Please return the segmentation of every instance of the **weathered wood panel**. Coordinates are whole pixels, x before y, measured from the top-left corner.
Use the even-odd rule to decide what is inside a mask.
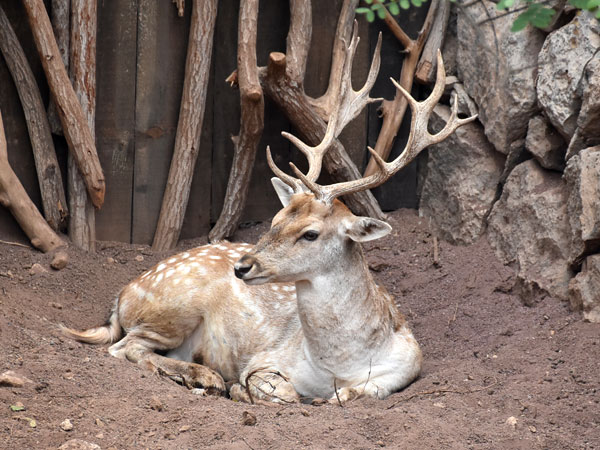
[[[185,63],[191,12],[191,8],[186,8],[184,17],[179,17],[176,9],[172,2],[151,0],[139,0],[137,42],[137,76],[136,80],[134,184],[132,241],[136,243],[151,243],[154,235],[173,151],[184,77]]]
[[[132,215],[135,125],[137,10],[137,1],[119,2],[101,0],[98,4],[97,74],[96,139],[100,161],[104,171],[107,189],[104,206],[96,214],[96,227],[97,239],[130,242],[132,230]]]

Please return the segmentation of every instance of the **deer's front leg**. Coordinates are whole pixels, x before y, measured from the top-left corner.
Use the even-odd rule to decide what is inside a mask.
[[[387,397],[391,392],[387,389],[383,388],[372,381],[369,381],[364,384],[352,387],[342,387],[337,389],[337,394],[335,393],[329,400],[329,402],[335,404],[340,403],[345,403],[361,397],[369,397],[383,399]]]
[[[250,403],[257,400],[261,400],[279,403],[295,403],[299,401],[299,396],[292,383],[288,381],[287,377],[278,371],[274,370],[259,370],[246,375],[241,380],[244,384],[237,383],[232,386],[229,393],[231,398],[236,401],[245,402]]]

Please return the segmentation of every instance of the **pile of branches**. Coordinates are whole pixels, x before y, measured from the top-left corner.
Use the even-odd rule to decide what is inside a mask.
[[[31,201],[10,166],[7,157],[7,145],[0,112],[0,203],[9,209],[36,248],[46,252],[66,244],[59,233],[67,229],[72,243],[87,250],[95,249],[94,213],[104,202],[105,182],[95,146],[94,131],[95,94],[96,0],[82,1],[52,0],[52,18],[48,15],[43,0],[22,0],[51,93],[51,104],[46,109],[22,48],[0,5],[0,48],[15,82],[24,110],[34,155],[43,205],[43,217]],[[345,62],[344,48],[349,41],[359,0],[345,0],[340,13],[334,41],[328,89],[320,98],[312,98],[305,94],[303,87],[312,29],[311,1],[290,0],[290,24],[285,53],[271,52],[267,67],[257,66],[256,47],[259,0],[245,0],[240,3],[238,34],[238,67],[227,80],[239,87],[241,110],[239,135],[234,137],[234,157],[221,216],[208,236],[211,241],[230,237],[237,228],[244,208],[253,165],[264,125],[264,95],[268,96],[282,111],[307,144],[316,145],[323,139]],[[184,82],[174,151],[153,245],[158,251],[173,248],[177,243],[189,197],[193,172],[198,153],[207,92],[218,0],[193,0]],[[411,39],[388,12],[385,17],[386,24],[406,50],[398,83],[409,92],[415,79],[425,83],[433,83],[437,50],[441,47],[449,14],[449,2],[433,0],[422,28],[416,39]],[[383,100],[381,107],[382,127],[374,150],[384,159],[388,158],[407,106],[404,96],[397,94],[393,100]],[[335,138],[324,160],[324,166],[334,182],[361,177],[340,141]],[[384,216],[374,196],[368,191],[347,196],[344,201],[355,213],[380,218]],[[68,205],[54,148],[51,133],[64,134],[69,148]],[[371,175],[378,167],[372,159],[364,174]],[[173,0],[181,17],[185,6],[183,0]]]

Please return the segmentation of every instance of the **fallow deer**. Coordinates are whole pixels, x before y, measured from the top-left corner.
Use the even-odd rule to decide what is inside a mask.
[[[317,147],[310,147],[292,135],[284,133],[307,157],[310,167],[306,176],[290,163],[297,179],[276,168],[267,146],[268,163],[277,177],[272,180],[284,208],[273,218],[271,228],[255,245],[222,242],[189,250],[166,259],[127,285],[119,294],[107,325],[80,332],[63,327],[65,335],[80,341],[97,344],[112,343],[109,352],[177,380],[189,387],[200,387],[217,393],[224,392],[228,381],[230,398],[243,401],[258,399],[280,402],[296,402],[304,398],[320,398],[344,402],[362,395],[383,398],[411,383],[420,373],[422,358],[420,348],[392,296],[372,278],[360,243],[385,236],[392,229],[386,222],[367,217],[356,217],[337,197],[380,185],[416,157],[421,150],[444,139],[458,127],[476,118],[458,119],[455,108],[444,129],[434,136],[427,131],[428,118],[444,91],[445,77],[442,59],[438,53],[436,84],[429,98],[419,103],[392,80],[411,106],[412,113],[410,137],[402,154],[388,164],[369,148],[379,167],[379,173],[361,179],[323,186],[316,183],[325,152],[347,123],[372,99],[368,96],[379,69],[379,42],[365,86],[357,92],[352,89],[350,78],[352,61],[358,40],[355,29],[347,54],[336,103],[323,140]]]

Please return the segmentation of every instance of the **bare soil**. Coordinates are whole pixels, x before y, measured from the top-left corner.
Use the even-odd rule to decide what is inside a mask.
[[[497,261],[485,238],[468,247],[456,247],[440,241],[439,265],[433,265],[433,238],[424,220],[417,217],[414,211],[404,210],[391,214],[392,234],[365,247],[375,277],[395,295],[424,351],[424,372],[416,382],[385,400],[358,399],[342,407],[335,405],[272,406],[239,404],[225,398],[197,396],[178,384],[148,372],[131,363],[111,357],[103,346],[88,346],[61,338],[56,323],[82,328],[103,324],[120,288],[164,257],[144,246],[103,242],[95,255],[69,248],[70,264],[60,272],[50,268],[51,256],[17,246],[0,244],[0,373],[9,369],[30,380],[22,387],[0,387],[0,448],[54,449],[73,438],[97,444],[103,449],[163,449],[208,448],[215,449],[324,448],[489,449],[600,449],[600,325],[587,323],[555,298],[538,298],[534,307],[526,307],[512,291],[514,272]],[[235,239],[253,242],[268,226],[264,224],[241,230]],[[200,239],[181,243],[177,251],[204,243]],[[64,432],[60,423],[69,418],[74,429]],[[244,425],[244,417],[257,418],[254,425]],[[23,411],[12,411],[11,406],[23,404]]]

